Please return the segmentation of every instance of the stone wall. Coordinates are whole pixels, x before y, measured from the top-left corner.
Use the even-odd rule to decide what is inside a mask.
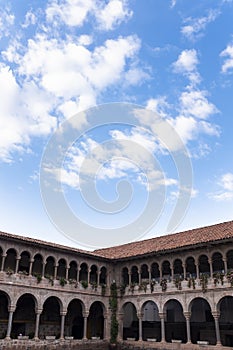
[[[98,350],[108,350],[109,346],[108,342],[103,341],[81,341],[71,340],[73,341],[66,340],[44,341],[22,340],[12,340],[8,341],[4,340],[0,340],[0,350],[9,350],[13,349],[22,350],[66,350],[64,349],[71,350]]]

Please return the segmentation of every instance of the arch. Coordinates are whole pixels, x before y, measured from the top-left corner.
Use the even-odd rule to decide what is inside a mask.
[[[87,322],[87,338],[89,339],[93,337],[98,337],[101,339],[105,338],[104,337],[104,306],[100,301],[96,301],[90,305],[89,314]]]
[[[65,322],[65,334],[69,336],[73,336],[75,340],[76,339],[82,339],[84,336],[84,320],[83,316],[84,306],[82,301],[78,299],[74,299],[72,300],[71,300],[68,306],[67,311]]]
[[[77,281],[78,268],[77,263],[76,261],[71,261],[69,265],[68,278],[69,280],[73,280]]]
[[[219,252],[215,252],[212,256],[212,263],[213,273],[223,273],[224,271],[224,264],[222,254]]]
[[[50,256],[48,258],[47,256],[45,267],[45,276],[46,278],[50,277],[54,278],[55,261],[54,257]]]
[[[174,339],[181,340],[184,344],[187,340],[186,325],[186,320],[183,313],[183,308],[181,304],[178,300],[174,299],[171,299],[166,302],[164,306],[165,320],[165,338],[167,342],[171,342],[173,338]]]
[[[123,306],[122,308],[123,312],[123,338],[124,340],[128,338],[135,338],[137,341],[139,337],[139,323],[136,309],[135,305],[131,302],[126,302]]]
[[[227,269],[229,270],[233,270],[233,250],[229,250],[229,252],[228,250],[226,256],[227,260]]]
[[[90,283],[93,285],[97,285],[98,281],[98,276],[97,272],[98,270],[96,265],[92,265],[90,269]]]
[[[171,275],[171,273],[170,262],[168,260],[164,260],[166,261],[163,261],[162,266],[162,277],[165,278],[170,279]]]
[[[205,274],[209,275],[210,273],[210,265],[208,259],[208,258],[205,254],[199,256],[199,270],[200,274]]]
[[[148,283],[149,279],[149,275],[148,266],[147,264],[143,264],[141,267],[141,280],[143,281],[147,281]]]
[[[132,266],[131,271],[131,283],[136,284],[140,283],[139,282],[139,278],[138,267],[136,266]]]
[[[197,273],[196,268],[195,259],[191,256],[189,257],[187,257],[186,262],[186,276],[189,277],[196,277]]]
[[[6,336],[8,323],[9,313],[8,309],[10,304],[10,300],[9,296],[6,292],[2,291],[0,291],[0,339],[5,337]]]
[[[233,347],[233,296],[225,296],[219,301],[218,306],[218,308],[220,312],[219,322],[220,334],[221,342],[223,346],[228,346]]]
[[[143,340],[147,340],[149,338],[156,338],[157,341],[161,341],[161,324],[159,314],[159,310],[157,305],[154,301],[150,300],[147,300],[142,306],[142,316],[143,314],[142,321],[142,338]]]
[[[57,275],[58,280],[60,278],[66,278],[66,260],[63,258],[61,258],[58,262]]]
[[[191,312],[190,322],[191,338],[192,343],[197,343],[197,341],[206,340],[212,345],[216,344],[216,340],[215,327],[214,319],[211,312],[211,307],[207,300],[201,297],[197,297],[190,302],[189,309]]]
[[[26,251],[23,251],[20,256],[19,264],[18,268],[18,272],[22,272],[26,274],[29,274],[30,260],[30,253]]]
[[[25,335],[30,337],[28,338],[32,338],[34,337],[35,325],[36,316],[35,312],[37,305],[37,301],[34,295],[30,294],[31,293],[28,293],[21,295],[17,301],[16,305],[16,309],[13,315],[13,319],[11,335],[12,338],[16,338],[19,334]]]
[[[36,276],[38,275],[42,275],[43,267],[43,259],[42,255],[38,253],[38,254],[35,255],[33,261],[34,259],[32,266],[32,275]]]
[[[102,266],[100,270],[100,274],[99,279],[100,285],[106,285],[107,283],[107,270],[105,266]]]
[[[175,259],[173,265],[174,272],[174,276],[175,278],[178,277],[182,277],[183,279],[184,275],[183,264],[181,259]]]
[[[9,272],[15,273],[16,265],[16,260],[17,254],[15,249],[11,248],[7,250],[6,255],[5,261],[4,264],[4,271]]]
[[[58,339],[60,336],[60,330],[61,318],[60,314],[62,310],[62,304],[59,298],[55,296],[50,296],[44,301],[43,306],[43,310],[40,318],[39,337],[43,338],[48,335],[55,335]]]
[[[151,266],[151,279],[154,281],[159,281],[160,277],[160,273],[159,266],[157,262],[153,262]]]
[[[86,263],[82,263],[80,266],[79,277],[79,281],[84,281],[88,282],[88,267]]]
[[[129,274],[128,269],[127,267],[123,267],[122,272],[122,285],[125,286],[129,285]]]

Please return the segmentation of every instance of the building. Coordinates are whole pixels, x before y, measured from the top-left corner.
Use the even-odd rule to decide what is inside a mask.
[[[111,286],[116,286],[118,295],[117,299],[118,341],[123,344],[132,343],[138,346],[146,341],[151,344],[166,344],[190,344],[233,347],[233,221],[223,223],[110,248],[101,249],[90,252],[0,232],[0,334],[0,345],[15,338],[36,341],[46,339],[50,341],[54,337],[80,343],[102,340],[109,341],[111,337],[112,312],[109,303]]]

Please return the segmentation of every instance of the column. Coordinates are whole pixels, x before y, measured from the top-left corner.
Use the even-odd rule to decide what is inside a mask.
[[[184,279],[185,281],[186,278],[186,264],[184,261],[182,264],[183,269]]]
[[[141,285],[141,278],[142,280],[141,275],[141,270],[142,269],[138,270],[139,281],[139,285]]]
[[[213,271],[212,260],[210,257],[208,260],[210,267],[210,277],[212,280],[213,276]]]
[[[224,272],[227,273],[227,261],[226,257],[223,258],[224,268]]]
[[[151,270],[149,270],[149,284],[151,284]]]
[[[190,316],[191,316],[190,312],[184,312],[184,314],[186,321],[186,325],[187,339],[187,343],[191,343],[191,339],[190,324]]]
[[[39,328],[40,316],[42,312],[42,309],[38,309],[36,312],[36,316],[35,331],[34,340],[39,340],[39,335],[38,337],[39,333]]]
[[[69,267],[66,267],[66,274],[65,279],[68,280],[69,271]]]
[[[54,268],[54,277],[53,275],[54,279],[54,281],[57,277],[57,273],[58,265],[55,265]]]
[[[83,338],[85,340],[87,340],[87,320],[89,313],[90,312],[83,312],[84,322]]]
[[[14,308],[13,306],[9,308],[9,313],[8,324],[6,338],[4,339],[9,340],[12,338],[10,338],[12,326],[13,314],[15,310],[15,306]]]
[[[110,340],[110,335],[108,338],[108,334],[107,330],[108,332],[108,326],[107,328],[108,324],[108,321],[107,323],[108,319],[108,313],[104,313],[103,317],[104,316],[103,334],[103,339],[108,340]]]
[[[159,268],[160,278],[160,283],[162,279],[162,264],[159,264]]]
[[[19,263],[20,257],[17,257],[16,260],[15,273],[19,272],[18,271]]]
[[[35,259],[31,259],[30,261],[29,268],[29,275],[33,274],[32,273],[32,267],[34,260]]]
[[[143,314],[139,312],[137,314],[139,322],[139,341],[142,341],[142,320]]]
[[[66,312],[67,311],[63,312],[60,313],[61,317],[61,321],[60,334],[60,339],[64,339],[64,330],[65,320]]]
[[[214,318],[215,323],[216,339],[216,345],[221,345],[220,331],[219,324],[219,316],[220,316],[218,312],[212,312],[212,314]]]
[[[159,313],[160,318],[161,322],[161,342],[165,342],[165,321],[164,317],[165,319],[165,314],[163,313]]]
[[[124,327],[123,323],[124,317],[124,313],[122,312],[120,313],[118,313],[119,327],[119,340],[122,341],[123,339],[123,325]]]
[[[42,262],[42,279],[44,277],[45,273],[45,267],[46,263],[44,262]]]
[[[2,259],[1,270],[2,272],[4,269],[4,267],[6,255],[2,255]]]
[[[90,284],[91,270],[92,269],[88,270],[88,276],[87,280],[88,282],[88,286]]]
[[[195,259],[196,271],[197,275],[197,279],[199,279],[199,265],[198,260],[196,257]]]
[[[132,274],[130,270],[129,272],[129,285],[131,285],[132,281]]]
[[[171,265],[170,263],[171,274],[171,278],[172,282],[174,279],[174,265],[173,264]]]

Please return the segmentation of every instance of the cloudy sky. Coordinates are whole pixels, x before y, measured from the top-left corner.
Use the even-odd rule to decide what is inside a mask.
[[[232,220],[233,204],[233,134],[233,0],[204,1],[188,0],[50,0],[0,1],[1,10],[0,21],[0,134],[0,230],[69,245],[82,246],[82,231],[76,243],[65,236],[50,221],[43,204],[39,178],[42,155],[51,136],[71,117],[78,113],[80,124],[85,123],[85,111],[97,105],[116,102],[138,105],[160,115],[181,139],[192,165],[192,181],[191,198],[184,217],[173,231],[177,231]],[[68,150],[62,168],[46,169],[56,177],[58,173],[67,203],[82,220],[100,228],[122,227],[140,216],[145,207],[149,192],[162,183],[166,193],[162,209],[156,221],[144,238],[165,234],[167,230],[167,224],[179,197],[180,184],[176,166],[172,155],[174,143],[165,149],[154,133],[154,121],[149,120],[150,130],[140,128],[141,122],[134,126],[118,125],[106,125],[87,132]],[[116,200],[116,186],[120,180],[128,180],[134,189],[132,199],[128,206],[113,215],[105,214],[87,206],[80,200],[80,168],[87,157],[91,165],[84,171],[87,176],[93,171],[92,167],[98,170],[95,178],[97,191],[108,204]],[[114,143],[120,140],[128,140],[139,146],[139,150],[126,157],[121,145]],[[142,146],[152,153],[159,164],[159,170],[152,167],[150,161],[139,153]],[[115,147],[100,148],[102,143],[109,140]],[[94,238],[93,246],[98,246],[98,239]]]

